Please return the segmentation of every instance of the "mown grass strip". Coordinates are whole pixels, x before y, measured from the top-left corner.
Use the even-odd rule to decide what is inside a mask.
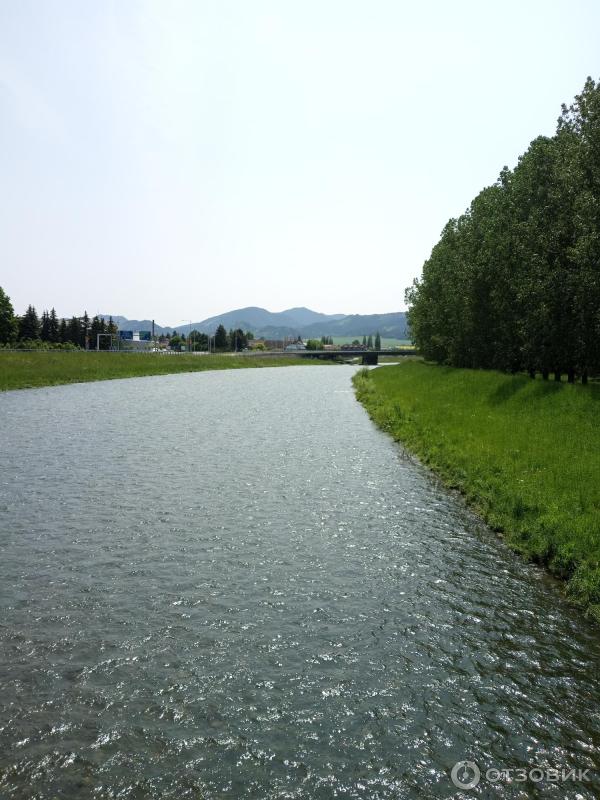
[[[377,424],[409,448],[450,486],[464,494],[468,502],[495,530],[502,531],[508,544],[526,557],[546,566],[554,575],[564,578],[570,598],[600,620],[600,384],[586,386],[549,382],[495,372],[458,369],[411,361],[398,366],[357,372],[354,379],[357,396]]]
[[[222,355],[200,355],[186,354],[85,352],[81,351],[71,352],[6,352],[0,352],[0,391],[93,381],[212,370],[271,367],[331,363],[318,360],[290,356],[274,357]]]

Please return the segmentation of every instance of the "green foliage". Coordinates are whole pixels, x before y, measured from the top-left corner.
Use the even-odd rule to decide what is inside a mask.
[[[381,336],[381,344],[383,348],[408,348],[412,349],[413,347],[412,342],[407,339],[398,339]],[[336,344],[335,345],[349,344],[357,338],[355,337],[345,336],[336,336],[332,337],[322,337],[332,340],[324,343]],[[363,336],[364,342],[360,339],[361,343],[367,344],[367,336]]]
[[[90,331],[90,320],[86,310],[83,316],[79,321],[79,332],[78,343],[81,348],[86,349],[90,346],[90,341],[89,337]]]
[[[78,346],[68,342],[63,343],[59,342],[51,342],[40,339],[31,340],[27,339],[20,340],[11,342],[4,345],[0,345],[0,349],[11,350],[27,350],[48,351],[53,350],[72,351],[81,349]]]
[[[216,351],[221,352],[229,351],[232,352],[240,352],[248,348],[248,343],[254,335],[249,334],[240,328],[232,329],[228,332],[221,323],[217,328],[214,335],[214,347]]]
[[[31,305],[29,305],[25,314],[19,318],[18,325],[18,335],[20,340],[36,340],[40,338],[40,322],[35,308]]]
[[[228,349],[228,339],[227,332],[224,326],[221,323],[217,328],[215,333],[214,340],[215,349],[220,351],[224,351]]]
[[[209,347],[209,339],[207,334],[198,331],[195,329],[189,333],[188,338],[189,349],[193,352],[199,352],[208,351]]]
[[[41,318],[40,337],[42,341],[47,342],[49,341],[49,329],[50,325],[49,320],[49,313],[46,311],[44,311]]]
[[[247,334],[241,329],[239,328],[231,331],[229,338],[229,347],[231,351],[235,352],[239,352],[247,348],[248,344]]]
[[[62,341],[68,341],[74,345],[79,346],[80,342],[80,320],[76,317],[72,317],[67,325],[67,329],[66,340]]]
[[[307,350],[319,350],[322,348],[322,344],[320,340],[316,339],[311,339],[307,340],[306,345],[305,345]]]
[[[48,317],[48,341],[52,343],[56,343],[60,342],[59,327],[59,322],[54,308],[52,308]]]
[[[14,310],[10,299],[0,286],[0,344],[5,344],[12,341],[15,337],[17,332],[17,323],[14,314]]]
[[[503,532],[509,545],[530,559],[547,566],[556,575],[566,580],[568,595],[595,614],[600,608],[600,427],[597,423],[600,412],[600,385],[583,386],[531,381],[525,375],[512,376],[493,371],[463,370],[410,361],[399,366],[359,371],[354,379],[357,395],[375,422],[414,452],[450,486],[458,489],[492,527]]]
[[[371,380],[370,371],[366,366],[356,372],[353,377],[353,382],[357,396],[361,402],[365,403],[367,397],[371,397],[375,387]]]
[[[110,342],[108,338],[101,335],[107,333],[107,326],[103,318],[96,316],[91,320],[91,324],[89,334],[89,347],[95,350],[98,344],[101,350],[106,350],[110,349]],[[100,335],[100,339],[97,338]]]
[[[97,381],[120,378],[226,369],[318,365],[332,363],[320,360],[289,356],[275,358],[247,355],[204,355],[165,353],[103,352],[13,352],[0,350],[0,391],[80,382]],[[38,349],[49,349],[52,345],[45,345],[38,340]]]
[[[484,189],[460,218],[449,220],[423,269],[423,274],[406,293],[409,323],[415,344],[426,358],[455,366],[491,368],[514,372],[525,368],[532,374],[554,372],[558,378],[566,372],[571,382],[578,373],[585,381],[589,372],[600,373],[600,86],[590,78],[572,106],[564,109],[554,138],[537,137],[512,172],[505,167],[494,185]]]

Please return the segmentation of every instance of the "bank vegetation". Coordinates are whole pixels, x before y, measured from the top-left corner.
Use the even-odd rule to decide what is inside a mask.
[[[359,371],[354,378],[357,395],[375,422],[403,444],[441,477],[445,484],[461,492],[472,507],[519,553],[544,566],[565,581],[569,598],[600,620],[600,384],[572,385],[491,371],[453,368],[409,360],[401,365]]]
[[[326,363],[321,361],[291,356],[272,357],[249,355],[229,355],[161,353],[96,352],[74,351],[70,352],[52,351],[0,351],[0,391],[73,383],[146,376],[228,369],[274,367]]]
[[[422,275],[407,292],[409,325],[415,345],[426,358],[454,366],[529,372],[531,376],[587,382],[589,375],[600,375],[600,85],[589,78],[571,106],[563,106],[555,135],[535,138],[514,169],[504,168],[495,184],[482,190],[462,216],[449,220],[424,267]]]

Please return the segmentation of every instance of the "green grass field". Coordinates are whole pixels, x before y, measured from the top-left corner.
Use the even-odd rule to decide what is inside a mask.
[[[492,372],[446,368],[412,360],[401,365],[372,370],[361,370],[354,379],[357,396],[377,424],[408,447],[449,485],[463,493],[467,500],[494,529],[503,532],[508,545],[567,581],[567,592],[570,598],[600,620],[600,411],[600,385],[567,385]]]
[[[255,356],[172,354],[152,353],[148,354],[72,351],[74,352],[44,351],[28,352],[0,351],[0,391],[82,382],[198,371],[244,368],[274,367],[296,365],[310,365],[332,363],[311,359],[304,359],[292,356],[274,358]]]

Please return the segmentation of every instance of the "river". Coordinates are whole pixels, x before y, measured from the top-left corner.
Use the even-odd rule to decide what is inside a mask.
[[[351,391],[351,366],[236,370],[122,380],[0,394],[0,796],[4,798],[290,798],[312,800],[337,798],[556,797],[600,797],[600,638],[597,630],[564,602],[556,585],[535,567],[522,563],[452,495],[373,425]],[[451,767],[461,760],[475,761],[482,775],[477,787],[463,792],[450,780]],[[550,769],[589,770],[557,780]]]

